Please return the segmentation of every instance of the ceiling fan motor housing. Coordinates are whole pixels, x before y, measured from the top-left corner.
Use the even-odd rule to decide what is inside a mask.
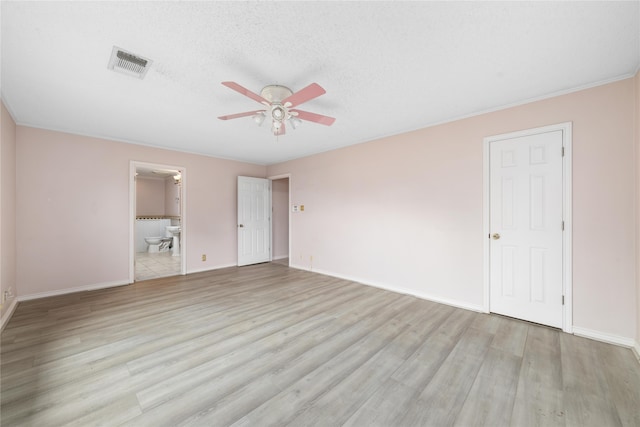
[[[293,93],[290,89],[284,86],[278,85],[268,85],[263,88],[260,95],[271,103],[280,103],[284,99],[292,95]]]

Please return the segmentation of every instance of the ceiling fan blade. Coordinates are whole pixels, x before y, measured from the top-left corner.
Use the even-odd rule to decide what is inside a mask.
[[[243,117],[250,116],[266,111],[264,110],[255,110],[257,111],[252,111],[223,116],[217,117],[222,120],[226,120],[238,118]]]
[[[270,102],[259,95],[253,92],[234,82],[228,81],[226,82],[222,82],[223,85],[240,93],[260,103],[265,103],[270,106]]]
[[[328,126],[331,126],[335,122],[335,118],[314,113],[300,110],[290,110],[290,112],[298,113],[295,116],[302,120],[314,122]]]
[[[294,107],[317,97],[327,92],[324,89],[316,83],[312,83],[306,87],[282,100],[282,105],[287,104],[288,108]]]

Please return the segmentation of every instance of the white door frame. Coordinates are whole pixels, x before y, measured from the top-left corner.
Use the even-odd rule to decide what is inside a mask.
[[[573,333],[572,310],[572,188],[572,122],[566,122],[557,124],[515,132],[487,137],[483,139],[483,252],[484,256],[483,265],[484,274],[483,281],[484,296],[483,301],[483,308],[486,313],[490,313],[490,241],[489,237],[490,231],[490,171],[489,150],[490,142],[521,137],[561,130],[562,132],[564,155],[562,160],[563,172],[563,213],[564,229],[562,243],[563,294],[564,298],[562,331],[569,333]]]
[[[182,187],[180,201],[180,219],[181,231],[180,235],[181,275],[186,275],[186,235],[186,182],[187,176],[185,167],[172,165],[160,164],[137,161],[131,160],[130,165],[129,190],[129,205],[130,209],[129,216],[129,283],[135,283],[135,232],[136,210],[136,188],[135,179],[137,167],[141,167],[159,169],[164,169],[179,170],[181,175],[181,183]]]
[[[292,247],[292,221],[291,208],[292,204],[291,193],[291,181],[292,183],[291,173],[287,173],[278,175],[270,176],[266,179],[273,181],[275,180],[288,178],[288,234],[288,253],[289,265],[291,265],[292,257],[291,259]],[[273,237],[273,230],[271,234],[271,240]],[[272,209],[273,207],[273,199],[272,201]],[[273,246],[271,243],[271,249]],[[273,198],[273,191],[272,196]]]

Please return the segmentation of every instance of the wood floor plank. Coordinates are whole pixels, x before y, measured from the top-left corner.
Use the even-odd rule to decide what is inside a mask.
[[[23,393],[20,399],[9,400],[12,396],[2,396],[2,422],[11,425],[21,425],[22,420],[27,420],[34,425],[64,425],[73,421],[96,409],[100,405],[108,402],[108,396],[103,392],[114,385],[119,385],[118,399],[126,388],[121,386],[131,377],[125,367],[119,366],[87,377],[69,387],[63,387],[52,392],[43,393],[30,383],[24,386],[30,393]],[[135,407],[139,408],[137,401],[133,400]]]
[[[162,318],[153,317],[150,322],[151,328],[153,335],[149,338],[153,340],[153,344],[144,347],[144,351],[152,351],[156,348],[162,348],[164,353],[167,349],[167,344],[162,342],[162,340],[155,331],[160,327],[163,327],[165,322]],[[113,340],[122,337],[126,337],[130,333],[119,325],[115,325],[107,330],[100,328],[97,330],[103,334],[108,334],[110,343],[105,344],[110,347],[114,344]],[[186,333],[180,334],[179,339],[180,342],[186,341],[188,344],[192,344],[192,338],[196,337],[200,334],[204,334],[209,331],[189,328]],[[52,363],[46,368],[50,371],[60,364],[64,365],[72,365],[78,362],[78,346],[75,346],[76,353],[71,357],[64,358],[57,363]],[[236,324],[230,323],[228,318],[224,318],[220,325],[216,324],[215,327],[221,328],[228,327],[231,331],[222,331],[221,337],[229,336],[231,332],[239,332],[241,328]],[[136,328],[135,323],[130,322],[126,324],[135,330],[136,334],[133,338],[137,339],[145,333],[149,334],[149,331],[139,326]],[[90,348],[80,354],[84,357],[91,357],[91,354],[97,352],[103,354],[101,347],[96,348]],[[267,312],[274,312],[274,306],[264,302],[267,311],[255,310],[254,315],[263,315]],[[210,320],[205,316],[196,316],[196,322],[205,323]],[[247,329],[256,326],[256,322],[251,318],[243,321],[248,323]],[[183,320],[182,323],[185,327],[191,326],[191,322],[185,323],[185,319],[190,319],[190,316],[182,315]],[[29,378],[29,375],[25,375],[25,371],[19,374],[24,379]],[[168,323],[173,323],[176,319],[172,315]],[[64,378],[70,380],[74,379],[65,373]],[[127,357],[134,357],[137,355],[129,353]],[[295,303],[295,297],[289,303]],[[266,319],[263,323],[269,323]],[[38,386],[43,387],[42,382]],[[41,368],[33,368],[36,370]]]
[[[412,402],[409,406],[405,416],[399,421],[401,425],[452,425],[457,417],[475,380],[477,374],[481,367],[493,337],[490,333],[469,328],[461,336],[455,347],[419,396],[417,401]]]
[[[484,361],[467,396],[461,409],[455,420],[454,425],[462,427],[474,425],[501,426],[509,426],[517,384],[517,380],[521,365],[521,358],[510,353],[490,347],[485,356]]]
[[[296,339],[297,334],[291,331],[298,329],[303,332],[304,322],[300,319],[277,333],[282,336],[281,341],[276,334],[268,335],[255,342],[248,342],[246,347],[249,351],[220,343],[213,346],[206,352],[196,357],[190,357],[187,365],[181,366],[177,372],[181,374],[161,381],[167,368],[160,365],[161,372],[156,369],[150,373],[158,378],[155,385],[147,388],[138,394],[141,404],[147,408],[158,404],[157,398],[151,398],[156,392],[156,388],[164,398],[179,395],[182,389],[187,390],[210,377],[214,377],[227,370],[239,365],[239,369],[246,369],[248,363],[264,366],[274,354],[278,354],[281,359],[287,360],[287,356],[284,350],[288,350],[293,355],[297,356],[299,351],[308,350],[307,346],[317,345],[318,340],[325,340],[343,331],[349,326],[335,322],[327,327],[322,326],[305,334],[304,338],[309,340],[309,344],[304,340]],[[377,303],[369,299],[372,311],[386,303],[384,299],[378,298]],[[310,317],[310,322],[317,322],[316,316],[321,320],[327,317],[325,313],[321,313],[315,316]],[[294,345],[281,349],[285,344],[285,339],[290,341],[295,340]],[[183,375],[193,377],[193,382],[184,382]],[[226,341],[234,341],[238,339],[238,335],[230,335]],[[335,300],[331,299],[330,304],[335,307],[340,306]],[[171,361],[172,366],[182,362],[176,361]],[[229,357],[232,361],[226,361],[225,357]],[[348,304],[352,300],[348,300],[343,303]],[[321,307],[315,307],[321,311]]]
[[[400,426],[400,420],[405,416],[407,408],[414,402],[417,402],[418,393],[415,389],[395,380],[390,377],[377,389],[375,393],[346,420],[342,426],[347,427],[370,426],[372,427]]]
[[[602,362],[598,357],[596,347],[603,344],[592,342],[585,338],[561,334],[560,338],[563,388],[563,405],[567,426],[622,426],[621,420],[611,396],[609,386],[602,367]]]
[[[242,425],[395,426],[428,425],[597,426],[639,426],[640,367],[630,350],[568,335],[558,331],[504,317],[468,311],[277,264],[262,264],[139,282],[132,285],[21,302],[0,336],[0,419],[3,426],[211,426]]]
[[[637,386],[640,382],[640,370],[638,370],[638,360],[626,349],[619,347],[599,343],[596,346],[596,351],[606,378],[609,392],[623,426],[640,426],[640,390]]]
[[[463,310],[455,310],[444,321],[443,325],[433,334],[428,337],[423,343],[392,376],[395,379],[412,388],[421,392],[424,389],[457,344],[461,336],[468,328],[474,317],[473,313]]]
[[[544,327],[532,325],[529,329],[523,357],[511,420],[513,424],[527,426],[565,426],[565,415],[563,409],[562,363],[561,359],[559,331]]]
[[[134,419],[132,425],[138,422],[152,425],[163,422],[175,425],[185,422],[206,425],[206,419],[213,417],[222,425],[226,424],[225,420],[237,417],[263,402],[270,393],[276,393],[287,384],[295,381],[317,368],[325,360],[332,360],[345,349],[366,338],[374,326],[382,326],[392,314],[399,312],[412,302],[398,297],[389,305],[381,298],[381,304],[376,311],[355,324],[341,325],[337,323],[332,324],[334,334],[329,337],[318,339],[309,335],[309,347],[298,348],[305,341],[297,341],[279,353],[277,358],[267,356],[253,360],[231,370],[224,371],[220,374],[205,381],[168,401],[169,405],[154,406],[144,413],[139,420]],[[264,375],[269,375],[269,381],[265,389],[257,389],[264,381],[257,382],[256,379]],[[171,406],[181,407],[182,412],[176,411]],[[264,417],[259,423],[270,423]],[[265,354],[258,349],[255,354]],[[314,344],[322,342],[320,346]]]
[[[512,319],[508,319],[500,316],[495,316],[498,320],[498,327],[495,333],[494,339],[492,340],[491,347],[502,351],[508,352],[518,357],[522,358],[529,328],[529,324],[525,322]]]
[[[290,372],[285,371],[279,376],[287,375],[280,384],[282,391],[270,399],[264,404],[245,415],[238,425],[255,425],[259,423],[263,425],[275,426],[288,424],[316,401],[321,396],[336,385],[343,378],[349,375],[374,356],[396,335],[408,327],[405,316],[410,315],[409,305],[398,306],[393,310],[387,310],[384,318],[382,310],[376,316],[377,320],[384,320],[381,324],[375,326],[368,322],[363,326],[366,335],[359,339],[355,339],[344,349],[305,375],[296,374],[297,380],[292,382]],[[283,388],[286,383],[290,384]],[[278,411],[273,410],[278,407]]]
[[[145,372],[145,375],[137,375],[127,382],[128,387],[135,389],[146,382],[151,381],[156,382],[176,371],[176,368],[185,369],[184,367],[176,363],[172,363],[168,366],[162,367],[167,360],[163,358],[154,365],[157,369],[153,372]],[[233,330],[219,335],[223,338],[228,337],[227,342],[236,340],[241,337],[240,333],[240,329],[233,328]],[[204,351],[199,351],[197,359],[193,357],[189,358],[185,357],[191,364],[197,363],[197,360],[204,360],[208,357],[213,357],[213,355]],[[229,351],[230,347],[224,345],[225,343],[217,342],[216,350],[218,355]],[[119,387],[104,387],[101,391],[102,396],[108,396],[111,391],[118,393]],[[304,324],[299,322],[292,325],[287,332],[292,338],[296,335],[292,330],[301,328]],[[73,396],[72,387],[63,388],[57,387],[58,392],[63,392],[66,397]],[[312,310],[307,310],[304,316],[312,316],[315,311],[322,311],[323,304],[319,304]],[[186,339],[187,344],[193,341],[190,336],[181,335],[181,337]],[[128,357],[134,357],[137,353],[130,352]],[[334,300],[330,300],[326,303],[336,304]],[[133,373],[140,374],[141,370],[134,370]],[[255,338],[249,338],[245,340],[253,342]],[[258,329],[247,329],[247,331],[254,332]],[[216,341],[209,338],[211,344],[216,343]],[[276,322],[272,322],[271,327],[275,326]],[[271,345],[277,345],[273,341]],[[339,291],[336,295],[341,295]],[[156,347],[155,343],[152,348]],[[283,324],[291,324],[286,322]],[[132,371],[130,367],[128,371]],[[166,389],[166,387],[161,388]]]
[[[420,301],[413,317],[405,320],[411,325],[395,337],[373,357],[359,367],[335,386],[327,390],[311,407],[291,421],[291,425],[342,425],[366,402],[417,349],[434,331],[438,329],[454,309],[446,306]]]

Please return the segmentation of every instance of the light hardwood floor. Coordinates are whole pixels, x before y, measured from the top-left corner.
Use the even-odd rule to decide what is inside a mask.
[[[3,426],[119,426],[213,426],[222,425],[255,426],[309,425],[330,426],[552,425],[557,426],[640,426],[640,365],[628,349],[576,337],[548,328],[497,316],[470,312],[272,263],[148,281],[122,287],[21,302],[2,335],[1,364],[1,421]]]

